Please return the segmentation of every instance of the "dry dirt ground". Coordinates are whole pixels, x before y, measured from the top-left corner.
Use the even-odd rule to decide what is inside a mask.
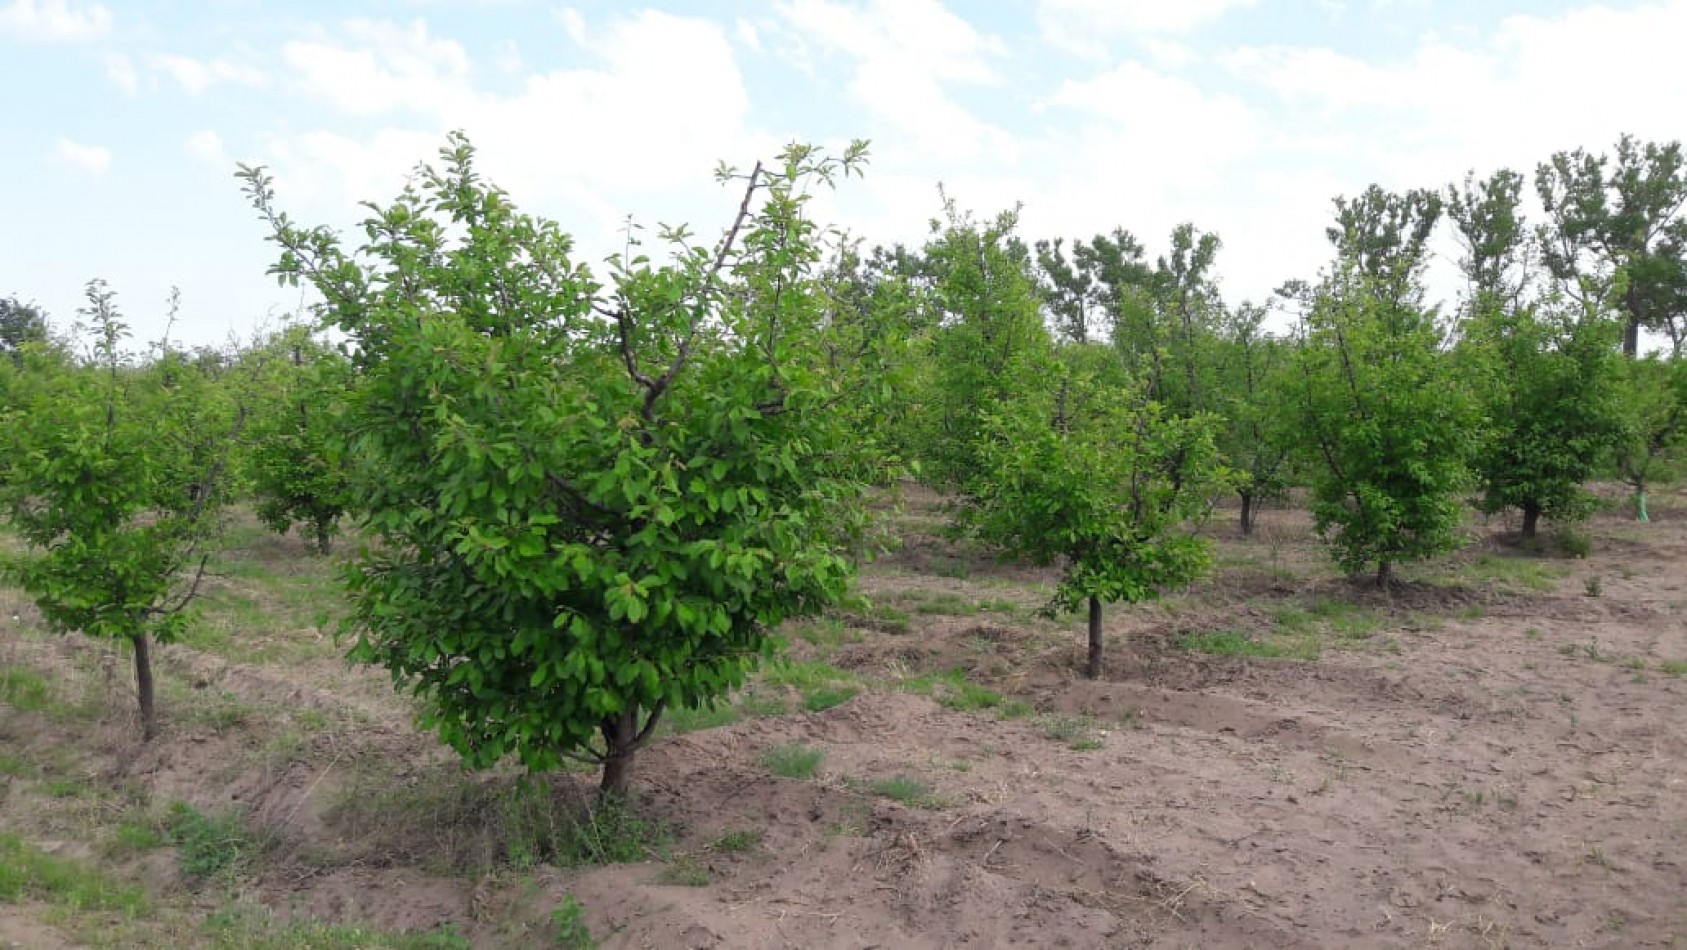
[[[602,947],[1687,947],[1687,496],[1660,497],[1646,526],[1612,504],[1585,528],[1589,557],[1516,552],[1501,522],[1472,521],[1473,546],[1453,559],[1403,569],[1404,584],[1384,595],[1335,576],[1298,510],[1270,510],[1249,540],[1215,518],[1220,566],[1211,580],[1155,605],[1111,608],[1106,677],[1083,680],[1079,624],[1036,617],[1053,574],[995,562],[938,536],[937,500],[914,493],[894,522],[906,545],[864,573],[869,603],[787,630],[796,664],[763,678],[728,711],[677,722],[637,763],[639,840],[636,862],[572,868],[548,847],[591,779],[564,775],[537,810],[521,811],[511,775],[461,775],[378,673],[345,669],[313,611],[333,611],[332,583],[300,544],[251,531],[210,603],[211,630],[162,652],[164,735],[142,748],[127,704],[124,659],[96,644],[41,634],[17,592],[0,591],[0,674],[0,827],[39,852],[142,887],[146,910],[89,909],[44,892],[6,895],[0,872],[0,946],[583,946],[582,925]],[[236,816],[216,873],[184,872],[181,801],[205,815]],[[311,937],[297,927],[312,919],[370,928]]]

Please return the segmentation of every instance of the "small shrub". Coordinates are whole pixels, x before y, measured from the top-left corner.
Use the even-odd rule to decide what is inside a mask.
[[[551,930],[551,939],[554,946],[568,950],[591,950],[597,945],[584,920],[584,909],[574,896],[570,895],[564,897],[562,903],[550,914]]]
[[[230,810],[218,815],[209,815],[184,802],[175,802],[170,806],[164,827],[165,840],[178,848],[178,860],[182,873],[190,878],[201,879],[221,873],[237,871],[257,849],[257,841],[246,827],[239,813]]]
[[[1565,556],[1578,559],[1586,558],[1591,554],[1592,542],[1590,535],[1578,529],[1566,527],[1556,532],[1554,536],[1554,542],[1558,548]]]
[[[762,763],[769,771],[778,776],[791,779],[806,780],[815,775],[824,757],[824,750],[798,743],[773,747],[765,751],[762,756]]]
[[[1598,575],[1594,575],[1587,578],[1584,584],[1584,589],[1586,596],[1596,598],[1602,596],[1602,579]]]

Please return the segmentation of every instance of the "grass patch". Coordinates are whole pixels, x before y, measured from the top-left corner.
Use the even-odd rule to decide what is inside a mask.
[[[1552,592],[1569,572],[1568,567],[1535,557],[1484,553],[1461,565],[1448,578],[1474,586],[1494,586],[1538,592]]]
[[[859,692],[860,686],[858,678],[852,674],[822,662],[784,660],[768,666],[762,674],[762,682],[768,686],[793,688],[800,694],[802,707],[809,712],[820,712],[847,701]]]
[[[0,669],[0,704],[9,705],[21,711],[47,712],[54,706],[52,694],[45,679],[34,671],[18,667],[8,666]]]
[[[911,618],[908,611],[887,603],[877,603],[860,600],[838,615],[840,620],[851,626],[897,635],[906,634],[911,630]],[[861,636],[857,634],[852,642],[859,642]]]
[[[500,870],[527,871],[544,862],[563,868],[634,862],[665,850],[671,842],[672,832],[665,824],[646,818],[627,803],[593,803],[567,778],[531,777],[481,777],[451,765],[441,765],[405,782],[383,767],[367,768],[338,792],[323,815],[326,822],[346,839],[349,862],[374,854],[394,863],[412,863],[431,873],[456,873],[475,878]]]
[[[772,747],[764,751],[761,758],[762,763],[769,771],[778,776],[790,779],[805,780],[813,777],[817,772],[824,757],[824,749],[798,743]]]
[[[1188,651],[1217,656],[1227,656],[1294,659],[1311,661],[1319,658],[1321,650],[1317,636],[1303,634],[1290,638],[1255,640],[1243,631],[1226,630],[1186,634],[1176,641],[1177,647]]]
[[[1086,751],[1100,748],[1104,745],[1096,733],[1094,720],[1087,716],[1066,716],[1050,715],[1039,718],[1038,722],[1047,738],[1064,744],[1076,751]]]
[[[759,847],[763,837],[762,832],[754,829],[740,829],[726,832],[709,844],[710,850],[726,853],[746,853]]]
[[[427,931],[396,933],[361,926],[336,924],[305,918],[278,919],[265,908],[241,905],[222,910],[207,920],[203,928],[210,945],[221,950],[471,950],[473,945],[448,924]]]
[[[948,806],[949,802],[934,793],[928,784],[904,773],[870,781],[865,788],[873,794],[910,807],[926,809],[940,809]]]
[[[24,778],[32,778],[40,775],[40,767],[32,761],[5,751],[0,751],[0,776],[4,776]]]
[[[655,882],[659,884],[690,887],[704,887],[712,883],[712,876],[708,869],[698,864],[687,855],[666,864],[656,876]]]
[[[826,616],[795,623],[791,628],[797,637],[819,648],[828,653],[845,644],[858,643],[864,639],[862,632],[854,627],[843,617]]]
[[[741,714],[732,704],[723,703],[697,708],[670,708],[664,714],[662,727],[673,734],[681,734],[722,727],[737,722],[741,719]]]
[[[833,708],[846,702],[858,694],[859,688],[855,686],[842,684],[817,687],[802,694],[802,707],[807,712],[820,712]]]
[[[129,917],[139,917],[151,912],[151,902],[145,892],[133,886],[116,881],[81,863],[45,853],[16,835],[0,832],[0,901],[9,902],[32,900],[72,910],[90,910],[114,912]]]
[[[1687,660],[1670,659],[1672,660],[1664,660],[1659,663],[1659,670],[1665,674],[1674,677],[1679,677],[1687,675]]]
[[[1031,707],[1025,702],[1009,698],[995,690],[970,681],[965,669],[956,668],[941,672],[934,672],[903,678],[894,684],[901,691],[930,697],[941,706],[961,712],[993,711],[999,719],[1021,718],[1031,713]]]
[[[263,850],[263,842],[249,830],[240,814],[232,810],[213,815],[207,814],[184,802],[175,802],[170,806],[162,830],[164,841],[177,847],[180,868],[185,876],[196,879],[203,879],[226,873],[234,873],[246,866],[251,857]]]

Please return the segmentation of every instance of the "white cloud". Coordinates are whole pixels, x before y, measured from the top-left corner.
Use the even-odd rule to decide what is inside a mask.
[[[97,39],[109,34],[112,20],[111,10],[99,3],[80,4],[65,0],[16,0],[0,10],[0,34],[35,42],[71,42]]]
[[[357,116],[376,116],[402,109],[428,114],[460,104],[470,92],[470,66],[467,54],[459,42],[434,37],[422,19],[405,26],[382,21],[352,20],[343,25],[347,42],[301,41],[286,43],[281,56],[310,92],[344,113]]]
[[[983,34],[935,0],[877,0],[859,7],[823,0],[788,0],[775,5],[785,27],[803,44],[842,54],[855,61],[848,91],[871,115],[876,140],[895,153],[900,145],[918,157],[960,161],[1003,159],[1010,165],[1020,149],[1008,132],[977,117],[953,98],[948,88],[952,84],[997,85],[1003,80],[994,62],[1006,54],[1006,46],[999,38]],[[902,137],[893,144],[889,131]]]
[[[1219,19],[1233,10],[1253,5],[1258,0],[1039,0],[1037,18],[1045,39],[1057,47],[1085,56],[1100,57],[1106,53],[1105,41],[1126,36],[1142,37],[1159,34],[1182,34]]]
[[[1504,163],[1528,171],[1555,150],[1582,145],[1601,150],[1626,130],[1645,138],[1670,139],[1681,137],[1674,104],[1687,100],[1687,76],[1677,66],[1679,38],[1687,35],[1687,0],[1670,1],[1623,11],[1592,7],[1555,16],[1512,16],[1485,39],[1459,44],[1433,36],[1422,39],[1408,56],[1389,62],[1365,62],[1326,48],[1279,47],[1238,50],[1225,59],[1232,74],[1279,100],[1282,131],[1298,137],[1336,126],[1351,133],[1351,150],[1341,157],[1361,162],[1402,183],[1430,184],[1450,180],[1470,167],[1486,170]]]
[[[267,79],[262,71],[252,66],[220,58],[208,60],[202,60],[180,55],[162,55],[152,58],[153,65],[172,79],[188,94],[197,96],[214,85],[225,83],[248,86],[262,86]]]
[[[712,21],[648,11],[579,26],[591,58],[570,68],[528,74],[515,92],[501,93],[476,86],[473,65],[460,45],[437,38],[420,22],[406,28],[364,22],[333,43],[291,44],[282,57],[293,68],[293,80],[341,114],[376,118],[377,131],[353,134],[324,131],[270,136],[264,150],[283,190],[338,202],[393,195],[415,163],[435,156],[449,129],[465,130],[477,148],[482,172],[538,209],[567,204],[566,226],[577,234],[613,234],[627,212],[642,219],[710,220],[714,212],[685,206],[682,195],[696,206],[710,197],[698,189],[718,160],[744,160],[775,151],[781,141],[751,126],[749,100],[725,27]]]
[[[64,138],[58,138],[55,143],[54,153],[59,160],[71,166],[94,175],[100,175],[107,171],[112,162],[112,153],[107,147],[83,144]]]
[[[747,20],[740,18],[735,22],[734,31],[736,38],[743,46],[752,51],[758,53],[763,51],[762,41],[759,33],[754,24]]]
[[[118,53],[109,53],[105,58],[106,75],[117,87],[127,95],[133,96],[139,92],[139,79],[132,60],[128,56]]]
[[[229,164],[223,138],[215,130],[200,130],[192,133],[185,142],[184,146],[187,153],[208,164],[216,166],[223,166]]]

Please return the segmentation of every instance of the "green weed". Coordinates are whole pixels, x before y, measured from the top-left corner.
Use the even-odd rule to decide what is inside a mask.
[[[709,844],[709,849],[726,853],[745,853],[753,850],[759,846],[764,835],[758,830],[750,829],[740,829],[726,832]]]
[[[130,917],[139,917],[151,911],[151,901],[143,891],[131,885],[118,882],[81,863],[45,853],[16,835],[0,832],[0,901],[9,902],[32,900],[75,910],[111,911]]]
[[[216,815],[208,815],[183,802],[175,802],[170,806],[163,827],[164,840],[177,847],[179,864],[183,874],[191,878],[200,879],[240,869],[260,848],[260,842],[248,829],[239,814],[232,810]]]
[[[1317,640],[1305,635],[1283,643],[1275,640],[1255,640],[1242,631],[1212,631],[1187,634],[1177,640],[1177,646],[1182,649],[1211,655],[1316,660],[1321,653]]]
[[[584,909],[573,895],[567,895],[550,916],[552,944],[564,950],[591,950],[597,945],[584,920]]]
[[[816,774],[824,757],[823,749],[797,743],[772,747],[764,751],[761,758],[762,763],[769,771],[778,776],[789,779],[804,780],[811,778]]]

